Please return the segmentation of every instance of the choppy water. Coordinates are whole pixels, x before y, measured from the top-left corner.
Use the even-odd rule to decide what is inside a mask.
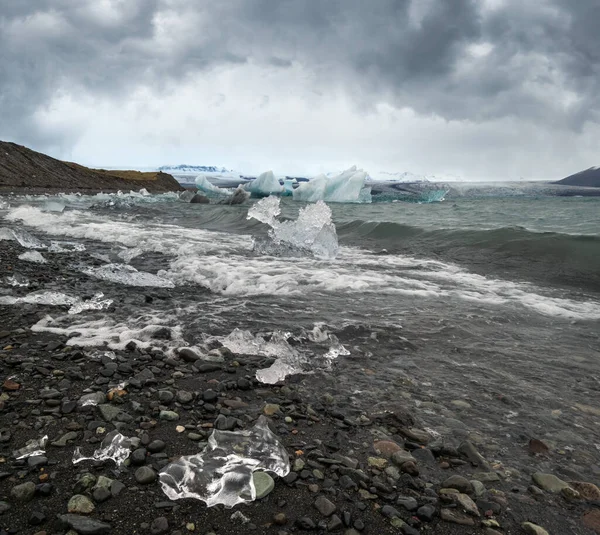
[[[45,212],[46,199],[19,199],[1,211],[3,228],[21,228],[46,241],[66,241],[83,244],[96,261],[77,259],[82,282],[88,292],[99,293],[119,304],[114,312],[90,311],[56,320],[52,325],[61,332],[77,331],[92,342],[106,340],[110,333],[128,333],[160,321],[179,328],[181,340],[206,335],[226,335],[235,328],[266,332],[278,330],[299,334],[323,323],[340,338],[352,355],[338,358],[335,374],[330,375],[331,389],[343,392],[349,406],[365,410],[400,401],[419,409],[423,425],[449,439],[464,436],[483,441],[492,452],[515,459],[530,435],[546,440],[565,452],[564,471],[597,470],[599,438],[596,425],[600,408],[600,198],[519,198],[459,199],[431,205],[391,204],[331,206],[341,248],[335,260],[257,255],[253,251],[253,237],[264,237],[268,229],[262,223],[247,219],[248,206],[191,205],[178,202],[173,195],[107,203],[87,198],[67,198],[64,212]],[[121,263],[155,276],[171,300],[157,300],[141,315],[121,298],[133,284],[153,284],[151,278],[135,278],[105,265]],[[283,200],[283,218],[296,219],[301,204]],[[4,283],[4,294],[18,291]],[[451,404],[456,399],[468,401],[468,405]]]

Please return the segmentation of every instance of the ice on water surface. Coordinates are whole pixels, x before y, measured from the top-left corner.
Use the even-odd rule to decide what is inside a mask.
[[[240,503],[252,501],[257,497],[252,475],[256,471],[269,471],[283,477],[289,473],[290,469],[288,454],[276,435],[269,430],[267,417],[261,416],[253,428],[237,432],[216,430],[212,433],[204,450],[196,455],[182,457],[165,467],[159,474],[159,479],[163,492],[172,500],[192,498],[204,501],[208,507],[220,504],[230,508]]]
[[[16,241],[23,247],[29,249],[46,249],[47,247],[45,243],[34,236],[25,231],[21,229],[12,229],[12,233]]]
[[[252,196],[261,197],[265,197],[282,193],[284,189],[281,185],[279,181],[275,176],[272,171],[268,171],[263,173],[253,180],[244,185],[244,189],[252,194]]]
[[[248,218],[254,218],[269,225],[271,229],[269,233],[270,242],[257,242],[259,246],[255,248],[267,254],[275,254],[280,253],[282,247],[290,250],[289,252],[297,251],[311,254],[318,258],[333,259],[338,253],[338,243],[336,230],[331,218],[331,209],[322,201],[302,208],[299,212],[298,218],[294,221],[280,221],[276,218],[281,212],[279,198],[270,196],[257,202],[248,212]]]
[[[231,192],[227,191],[227,190],[214,185],[203,175],[199,175],[195,180],[196,187],[204,194],[209,197],[221,197],[230,196]]]
[[[76,448],[73,455],[73,464],[88,460],[101,462],[109,460],[113,461],[119,466],[123,464],[125,460],[129,457],[132,445],[132,439],[121,434],[114,430],[106,435],[102,441],[99,448],[95,450],[93,454],[87,457],[82,454],[79,447]]]
[[[48,438],[47,435],[39,439],[32,439],[28,441],[25,446],[17,450],[13,451],[13,457],[18,460],[23,459],[34,456],[42,455],[45,453],[45,449]]]
[[[103,299],[104,295],[101,293],[97,294],[90,300],[84,301],[77,297],[73,297],[59,292],[49,291],[36,291],[28,294],[22,297],[4,296],[0,296],[0,304],[5,305],[16,305],[21,303],[54,306],[70,306],[68,313],[71,315],[80,313],[89,310],[103,310],[107,309],[112,305],[113,301],[109,299]]]
[[[371,197],[370,188],[365,185],[368,173],[353,166],[349,169],[334,177],[328,177],[325,175],[320,175],[312,179],[308,182],[301,183],[293,192],[293,198],[297,201],[314,202],[321,201],[341,203],[371,203]]]
[[[84,269],[83,273],[96,278],[130,286],[172,288],[175,286],[171,280],[145,272],[140,272],[130,265],[122,264],[108,264],[98,267],[92,267]]]

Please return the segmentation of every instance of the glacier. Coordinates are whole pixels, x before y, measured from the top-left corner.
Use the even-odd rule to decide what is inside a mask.
[[[366,185],[367,173],[361,169],[354,166],[336,176],[331,177],[321,174],[309,181],[301,183],[293,192],[293,198],[296,201],[313,202],[321,201],[339,203],[371,203],[371,197],[370,187]]]
[[[277,217],[281,213],[279,197],[270,196],[260,200],[252,206],[248,212],[247,219],[253,218],[270,226],[267,240],[255,239],[254,250],[259,253],[278,256],[311,255],[317,258],[332,259],[336,257],[339,248],[336,229],[332,221],[331,210],[322,200],[301,209],[296,220],[280,222]]]
[[[283,193],[284,189],[277,178],[275,176],[272,171],[267,171],[258,176],[257,178],[247,183],[243,186],[245,190],[249,192],[254,197],[260,198]]]

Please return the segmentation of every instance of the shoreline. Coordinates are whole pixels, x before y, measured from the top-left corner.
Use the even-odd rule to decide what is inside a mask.
[[[115,352],[115,360],[98,355],[98,348],[71,347],[66,336],[32,332],[29,328],[48,313],[57,315],[57,307],[26,305],[0,306],[0,360],[2,379],[0,456],[7,460],[0,471],[3,483],[0,495],[1,525],[25,533],[66,533],[57,515],[67,515],[69,501],[77,494],[80,508],[93,506],[93,512],[65,518],[77,524],[79,533],[140,534],[212,534],[273,533],[415,534],[433,532],[440,535],[545,533],[523,530],[523,522],[535,522],[553,535],[570,533],[590,535],[595,532],[583,526],[584,513],[588,524],[599,516],[600,491],[593,485],[583,486],[585,501],[570,491],[543,491],[495,460],[484,458],[469,440],[442,444],[420,426],[418,413],[409,414],[398,399],[386,412],[369,413],[348,407],[344,390],[336,387],[335,374],[352,369],[366,371],[370,361],[334,364],[334,372],[292,376],[276,387],[258,383],[253,374],[270,359],[234,353],[213,343],[209,349],[223,356],[222,364],[133,347]],[[170,502],[155,479],[156,473],[174,458],[199,452],[214,426],[248,430],[264,414],[290,456],[292,470],[286,478],[275,478],[275,487],[265,498],[232,509],[208,508],[200,501],[189,499]],[[45,253],[49,264],[37,265],[16,259],[25,250],[13,241],[0,241],[3,279],[15,271],[27,276],[38,289],[57,290],[54,280],[61,280],[60,291],[79,295],[76,286],[85,275],[75,271],[66,255]],[[76,445],[89,455],[107,433],[114,429],[141,441],[135,465],[118,472],[113,462],[71,464]],[[152,300],[167,302],[177,298],[177,290],[114,286],[141,310]],[[11,452],[24,446],[27,440],[40,438],[48,433],[46,454],[18,462]],[[101,407],[80,407],[81,397],[96,391],[103,396],[122,381],[128,382],[125,395],[102,400]],[[532,464],[559,462],[554,453],[535,443]],[[121,483],[112,483],[109,495],[94,488],[100,475]],[[140,465],[151,469],[153,480],[142,484],[135,476]],[[541,478],[547,489],[557,490],[555,479]],[[177,420],[163,418],[160,411],[177,412]],[[33,288],[10,291],[15,295],[26,295]],[[132,509],[143,521],[132,521]],[[177,433],[178,424],[186,429]]]

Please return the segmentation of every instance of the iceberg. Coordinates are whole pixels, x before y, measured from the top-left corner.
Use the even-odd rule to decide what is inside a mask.
[[[163,491],[170,500],[192,498],[204,501],[209,508],[221,503],[229,509],[240,503],[250,502],[256,500],[256,489],[253,476],[256,471],[268,471],[283,477],[289,473],[290,465],[288,453],[275,434],[270,430],[265,416],[261,416],[253,428],[237,432],[217,430],[213,431],[204,450],[196,455],[184,456],[166,466],[159,474],[159,481]]]
[[[220,188],[214,185],[203,175],[199,175],[195,180],[195,183],[198,190],[208,197],[217,197],[217,198],[230,196],[232,194],[230,192],[222,188]]]
[[[284,190],[283,191],[282,195],[287,196],[292,196],[294,191],[294,184],[298,182],[294,179],[285,179],[283,185]]]
[[[28,251],[18,256],[18,259],[31,262],[43,264],[47,263],[47,261],[42,254],[37,251]]]
[[[275,176],[272,171],[268,171],[260,175],[260,176],[244,185],[244,189],[250,193],[254,197],[262,198],[271,195],[281,194],[284,190],[279,181]]]
[[[326,202],[345,203],[371,203],[371,198],[370,187],[365,185],[368,174],[364,171],[360,170],[354,166],[336,176],[331,178],[324,175],[319,175],[308,182],[301,183],[292,193],[295,201],[314,202],[321,200]]]
[[[280,199],[276,197],[268,197],[256,203],[248,212],[248,219],[254,218],[270,226],[269,240],[255,240],[255,251],[265,254],[293,256],[298,253],[303,254],[309,254],[317,258],[332,259],[338,254],[338,242],[336,230],[331,218],[331,210],[322,200],[300,210],[297,220],[280,222],[277,217],[280,213]]]

